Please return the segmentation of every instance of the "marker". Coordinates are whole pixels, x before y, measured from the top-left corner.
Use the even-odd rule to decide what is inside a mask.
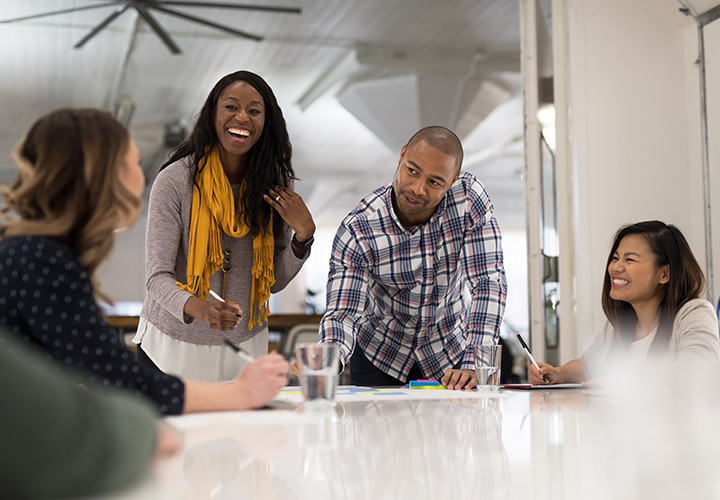
[[[232,343],[229,339],[224,339],[225,344],[232,348],[240,357],[249,363],[255,362],[255,358],[246,351],[241,347]]]
[[[517,337],[526,353],[532,363],[538,371],[539,372],[540,372],[540,368],[531,353],[527,345],[523,339],[520,334],[517,334]],[[543,381],[547,382],[547,381],[544,376],[544,374],[541,374]]]
[[[210,288],[209,292],[215,299],[224,303],[226,303],[226,301],[224,299],[211,289]],[[242,318],[242,315],[237,313],[234,313],[237,317]]]

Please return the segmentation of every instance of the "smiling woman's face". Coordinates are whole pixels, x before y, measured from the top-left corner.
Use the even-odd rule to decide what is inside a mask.
[[[611,259],[608,269],[611,284],[610,297],[615,300],[627,302],[634,305],[650,300],[656,300],[665,294],[663,285],[669,281],[669,266],[657,266],[656,262],[657,258],[643,236],[636,234],[630,234],[623,237]]]
[[[220,156],[224,166],[229,167],[237,165],[258,141],[262,134],[265,122],[265,104],[263,98],[257,90],[245,81],[237,81],[228,85],[223,91],[218,100],[215,113],[215,131],[218,138],[218,145]]]

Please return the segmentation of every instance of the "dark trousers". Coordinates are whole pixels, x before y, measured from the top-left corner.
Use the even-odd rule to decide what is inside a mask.
[[[136,356],[138,361],[142,364],[148,367],[152,368],[156,370],[161,371],[149,357],[141,348],[141,344],[137,344]]]
[[[411,380],[423,379],[424,377],[418,365],[414,364],[409,372],[407,380],[403,381],[388,375],[378,368],[365,356],[360,347],[356,345],[356,347],[350,359],[350,382],[352,385],[376,387],[391,386],[404,386]],[[460,360],[452,369],[459,369],[463,360]]]
[[[352,385],[376,387],[389,386],[403,386],[407,384],[409,380],[423,379],[423,376],[417,364],[413,365],[408,376],[408,380],[403,381],[393,377],[385,373],[378,368],[365,356],[360,347],[356,345],[356,347],[350,359],[350,382]]]

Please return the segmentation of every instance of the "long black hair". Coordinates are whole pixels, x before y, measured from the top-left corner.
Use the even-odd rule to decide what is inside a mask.
[[[659,320],[656,334],[651,347],[652,351],[657,352],[666,349],[671,336],[674,319],[678,311],[688,300],[699,297],[705,286],[704,274],[684,236],[677,227],[655,220],[641,222],[624,226],[617,232],[606,264],[602,295],[602,306],[606,316],[618,334],[618,340],[623,343],[633,342],[634,338],[637,315],[629,303],[612,299],[610,293],[612,285],[608,267],[622,239],[627,235],[636,234],[642,236],[646,241],[655,257],[657,267],[669,266],[670,279],[665,286],[665,294],[659,306]]]
[[[248,167],[243,173],[247,188],[238,201],[238,213],[244,214],[254,237],[267,227],[272,209],[263,199],[269,188],[276,185],[288,186],[291,181],[296,179],[291,162],[292,151],[285,120],[272,90],[262,77],[248,71],[238,71],[222,77],[215,85],[208,96],[199,114],[194,127],[188,139],[172,152],[167,162],[163,164],[160,170],[186,156],[192,156],[193,160],[195,180],[203,167],[205,154],[219,143],[215,130],[215,119],[218,100],[228,85],[238,81],[245,81],[261,94],[265,105],[265,121],[263,131],[258,141],[248,152]],[[277,215],[274,219],[274,234],[278,236],[283,224],[282,219]]]

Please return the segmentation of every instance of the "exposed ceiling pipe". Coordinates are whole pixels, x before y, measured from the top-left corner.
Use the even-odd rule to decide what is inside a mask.
[[[679,10],[687,15],[691,15],[696,20],[698,35],[698,57],[696,62],[699,70],[700,98],[701,136],[702,169],[703,177],[705,245],[706,261],[707,294],[712,303],[715,303],[712,243],[712,219],[710,181],[709,145],[707,115],[706,74],[704,39],[704,26],[720,17],[720,5],[703,13],[699,13],[687,0],[678,0],[683,7]]]

